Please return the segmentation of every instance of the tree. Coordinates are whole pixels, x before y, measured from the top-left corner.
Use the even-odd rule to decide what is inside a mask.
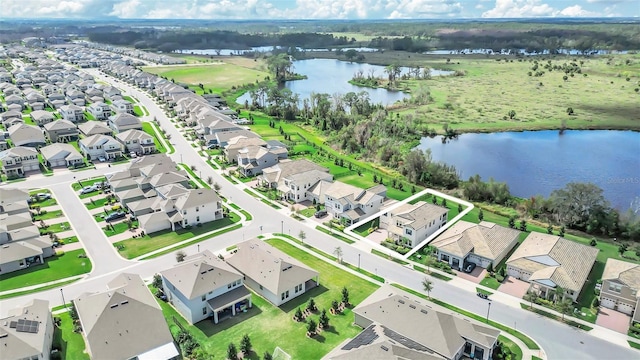
[[[341,292],[342,296],[342,302],[346,307],[349,303],[349,292],[347,288],[346,289],[346,285],[345,287],[343,287]]]
[[[302,230],[301,229],[298,235],[298,236],[301,240],[303,244],[306,237],[306,233]]]
[[[426,293],[427,291],[427,297],[430,298],[430,293],[433,289],[433,282],[425,277],[422,282],[423,289]]]
[[[427,267],[427,273],[429,274],[431,273],[430,268],[434,266],[436,262],[436,260],[430,253],[425,259],[425,264]]]
[[[265,351],[264,355],[263,356],[263,360],[273,360],[273,359],[272,355],[268,352]]]
[[[153,279],[152,286],[157,289],[162,289],[162,280],[161,275],[157,274],[156,273],[153,277]]]
[[[628,245],[624,243],[623,243],[619,245],[618,250],[619,254],[622,256],[628,249]]]
[[[194,172],[198,169],[197,168],[195,165],[191,165],[190,167],[191,171],[195,171]]]
[[[564,237],[565,233],[565,226],[561,226],[560,231],[559,229],[559,234],[557,234],[561,237]]]
[[[444,207],[448,206],[447,205],[447,200],[444,198],[443,197],[442,204],[440,204]]]
[[[494,272],[494,271],[492,263],[489,263],[489,264],[486,269],[489,274],[490,272],[490,274]]]
[[[560,286],[556,286],[554,290],[554,303],[559,301],[564,300],[565,290]]]
[[[524,232],[528,231],[527,230],[527,223],[525,219],[522,219],[520,223],[520,230]]]
[[[464,212],[462,211],[464,210],[462,204],[458,204],[458,213]]]
[[[478,217],[479,221],[483,221],[484,217],[483,210],[481,209],[479,209]]]
[[[298,307],[294,315],[294,318],[298,321],[300,321],[302,319],[303,315],[301,310],[300,307]]]
[[[516,217],[517,216],[514,215],[510,216],[508,224],[510,228],[515,228],[515,225]]]
[[[547,234],[551,234],[552,236],[553,232],[553,227],[550,223],[547,228]]]
[[[327,310],[323,309],[319,318],[319,324],[323,327],[321,328],[325,329],[329,327],[329,318],[326,313],[326,311]]]
[[[241,341],[240,348],[244,356],[242,357],[244,357],[251,353],[252,351],[252,346],[250,338],[248,334],[244,334]]]
[[[182,251],[178,251],[176,254],[176,260],[177,262],[181,262],[185,260],[186,254]]]
[[[238,360],[238,354],[236,346],[232,343],[231,342],[228,346],[227,351],[227,359],[230,360]]]
[[[307,324],[307,332],[311,334],[315,334],[316,330],[317,330],[317,326],[316,322],[312,319],[311,318]]]
[[[511,110],[508,112],[508,116],[510,120],[512,120],[516,117],[516,113],[515,110]]]
[[[310,299],[307,304],[306,310],[308,310],[312,312],[316,311],[317,309],[315,302],[313,298],[310,298]]]
[[[599,230],[605,233],[614,226],[612,218],[602,215],[612,212],[609,204],[603,194],[603,190],[596,185],[591,183],[568,183],[564,188],[553,191],[550,196],[550,205],[553,213],[557,221],[570,227],[582,230]]]
[[[217,182],[213,184],[213,187],[215,191],[219,192],[221,188],[221,187]]]
[[[568,107],[566,111],[568,115],[573,115],[574,113],[574,111],[572,107]]]
[[[342,260],[343,252],[340,246],[339,246],[335,248],[333,254],[336,255],[337,261],[340,263],[342,263]]]
[[[358,52],[354,49],[350,49],[346,51],[345,50],[344,54],[347,60],[351,61],[352,63],[353,59],[357,58]]]
[[[566,314],[570,313],[573,308],[573,305],[571,299],[565,299],[555,305],[558,311],[562,314],[562,321],[566,320],[565,319],[565,314]]]
[[[214,182],[212,177],[210,176],[208,176],[206,180],[207,183],[210,187],[213,183]]]

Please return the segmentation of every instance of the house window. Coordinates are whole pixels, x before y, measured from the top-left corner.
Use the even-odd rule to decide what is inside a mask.
[[[285,295],[284,291],[281,295],[281,300],[284,300],[285,299]]]
[[[200,221],[200,217],[198,216],[197,215],[196,221],[199,222]]]
[[[206,294],[204,295],[202,295],[201,300],[204,301],[206,300]]]
[[[196,207],[196,210],[194,211],[199,212],[199,207]]]
[[[412,235],[412,230],[410,229],[405,229],[405,233],[408,235]]]
[[[232,285],[231,283],[229,284],[228,285],[228,289],[231,289]]]
[[[207,310],[206,307],[203,307],[202,310],[202,314],[205,315],[207,314]]]
[[[284,293],[286,294],[286,298],[290,297],[289,296],[289,290],[288,290]]]
[[[615,292],[620,293],[621,291],[622,286],[618,284],[610,283],[609,284],[609,290]]]

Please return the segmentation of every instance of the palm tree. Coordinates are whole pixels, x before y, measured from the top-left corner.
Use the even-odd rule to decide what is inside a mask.
[[[335,248],[333,254],[336,255],[338,262],[342,263],[342,260],[343,252],[340,246],[339,246]]]
[[[554,291],[554,302],[556,302],[559,300],[564,300],[564,296],[565,290],[560,286],[556,286],[556,287]]]
[[[431,273],[430,268],[434,266],[436,262],[436,259],[430,254],[428,254],[425,260],[425,264],[427,267],[427,273],[429,274]]]
[[[423,288],[424,291],[427,292],[427,297],[430,298],[430,293],[433,289],[433,282],[425,277],[422,282]]]
[[[208,176],[206,180],[207,183],[210,187],[213,183],[213,178],[210,176]]]
[[[555,305],[556,306],[558,310],[562,315],[562,321],[566,320],[565,319],[565,314],[567,314],[572,310],[573,306],[572,301],[569,299],[565,299]]]
[[[530,308],[533,309],[533,303],[537,301],[538,297],[538,293],[534,291],[529,291],[528,293],[527,291],[527,296],[531,303]]]

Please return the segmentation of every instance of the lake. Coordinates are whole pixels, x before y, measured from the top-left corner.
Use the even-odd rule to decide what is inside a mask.
[[[246,49],[185,49],[173,51],[175,52],[173,53],[215,56],[228,56],[241,55],[254,52],[261,53],[271,52],[275,46],[259,46],[257,47],[253,47]],[[339,48],[345,51],[350,50],[354,50],[358,52],[376,52],[380,49],[364,47],[348,47],[346,48]],[[309,49],[297,47],[296,50],[303,52],[323,52],[332,51],[335,49],[323,48],[309,48]],[[276,48],[281,48],[283,47],[276,46]]]
[[[486,182],[492,176],[496,181],[507,182],[513,195],[526,198],[538,194],[548,197],[553,190],[563,188],[568,182],[592,182],[602,188],[606,197],[614,207],[623,210],[629,209],[632,199],[640,196],[640,133],[629,131],[566,131],[561,135],[557,131],[534,131],[518,132],[463,134],[458,138],[443,144],[440,137],[422,139],[418,148],[425,149],[430,148],[433,160],[454,165],[461,174],[463,180],[478,173]]]
[[[293,62],[295,72],[307,76],[307,79],[291,81],[286,82],[285,86],[295,93],[299,94],[300,99],[309,98],[312,92],[319,93],[327,93],[331,95],[336,93],[345,94],[349,92],[353,92],[357,93],[363,91],[368,93],[371,101],[374,103],[381,103],[384,105],[389,105],[410,96],[400,91],[390,91],[386,89],[361,87],[353,85],[348,83],[353,77],[356,72],[362,71],[365,76],[369,75],[372,70],[375,76],[385,76],[384,71],[385,67],[363,63],[353,63],[332,59],[306,59]],[[448,75],[452,72],[432,69],[430,74],[434,76]],[[246,100],[251,101],[248,92],[236,99],[239,104],[243,104]],[[410,68],[403,68],[403,74],[408,72]]]

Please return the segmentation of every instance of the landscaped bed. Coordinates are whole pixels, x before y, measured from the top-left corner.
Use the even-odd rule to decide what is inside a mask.
[[[233,342],[238,347],[244,334],[249,334],[253,348],[253,354],[248,358],[259,359],[266,352],[272,353],[277,345],[295,359],[319,359],[340,343],[357,335],[363,329],[353,325],[354,317],[352,310],[348,308],[338,315],[329,315],[330,327],[312,338],[306,336],[306,323],[293,321],[293,315],[298,307],[304,308],[309,299],[313,297],[319,310],[329,309],[332,301],[341,299],[341,289],[346,286],[349,291],[351,304],[355,306],[376,290],[378,286],[342,270],[290,245],[283,240],[267,240],[272,245],[301,261],[319,272],[321,285],[292,300],[280,307],[276,307],[257,295],[252,294],[253,309],[215,325],[210,321],[203,321],[191,327],[168,303],[160,302],[171,331],[175,334],[180,329],[174,323],[174,317],[186,328],[209,355],[224,356],[229,343]],[[308,317],[318,322],[319,312]]]
[[[0,276],[0,292],[49,282],[87,273],[91,271],[92,267],[91,261],[87,258],[77,256],[85,253],[83,249],[78,249],[45,259],[45,263],[41,265],[34,265],[25,269],[1,275]]]

